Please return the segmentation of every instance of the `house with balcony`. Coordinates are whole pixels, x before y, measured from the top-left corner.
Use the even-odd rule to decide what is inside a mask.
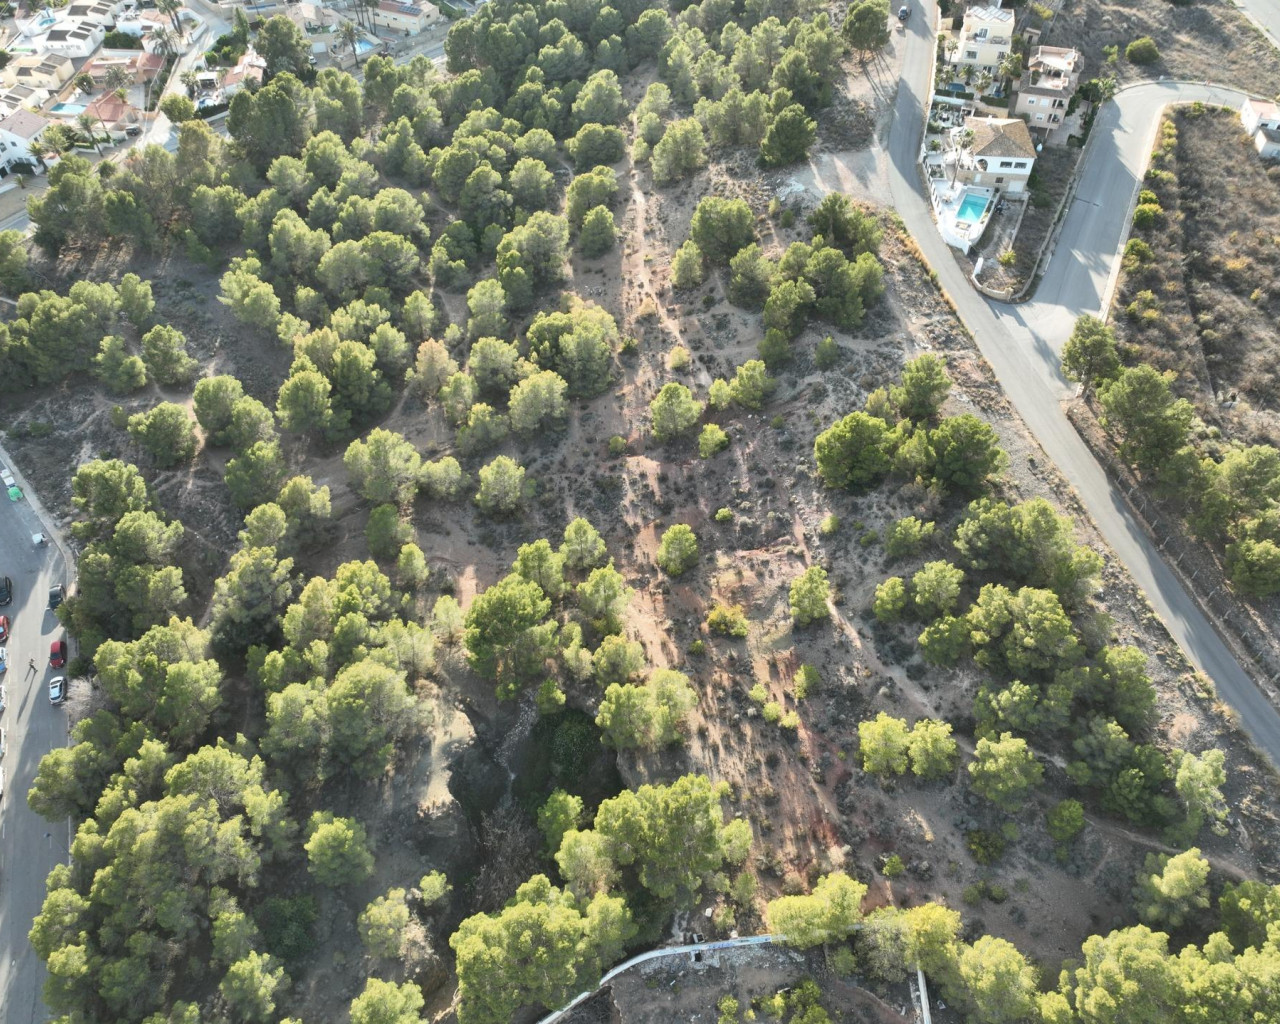
[[[382,0],[370,12],[370,18],[375,26],[387,33],[398,35],[418,35],[441,17],[438,8],[425,0],[418,0],[412,3],[407,0]]]
[[[1014,11],[997,6],[971,6],[964,14],[961,31],[955,41],[956,45],[949,58],[955,69],[956,79],[966,79],[966,68],[995,75],[1000,64],[1012,51],[1015,22]]]
[[[1070,99],[1078,87],[1082,60],[1080,52],[1073,48],[1038,46],[1031,53],[1017,86],[1011,113],[1025,117],[1031,127],[1050,130],[1060,127],[1066,118]]]
[[[1250,98],[1245,100],[1240,112],[1241,121],[1255,148],[1263,159],[1280,159],[1280,109],[1275,102],[1259,100]]]

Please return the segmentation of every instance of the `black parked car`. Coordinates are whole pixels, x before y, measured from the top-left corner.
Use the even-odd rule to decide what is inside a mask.
[[[12,581],[7,575],[0,578],[0,606],[6,606],[12,603],[13,594]]]
[[[48,607],[50,611],[55,610],[62,604],[66,597],[66,589],[64,585],[59,584],[50,588],[49,592]]]

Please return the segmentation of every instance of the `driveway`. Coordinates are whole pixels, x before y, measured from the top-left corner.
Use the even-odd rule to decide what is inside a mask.
[[[1220,638],[1127,507],[1122,496],[1069,422],[1062,402],[1072,393],[1058,369],[1058,355],[1078,314],[1101,313],[1128,229],[1128,210],[1154,138],[1160,110],[1170,102],[1202,101],[1239,106],[1244,96],[1231,89],[1152,82],[1123,91],[1099,114],[1077,194],[1034,303],[1012,307],[989,301],[973,290],[936,230],[917,165],[933,48],[931,33],[912,34],[896,101],[888,151],[890,188],[896,208],[958,310],[1015,408],[1054,464],[1074,488],[1115,557],[1125,565],[1192,664],[1212,679],[1221,698],[1238,711],[1242,728],[1273,763],[1280,764],[1280,716]],[[932,0],[924,4],[930,25],[937,14]]]

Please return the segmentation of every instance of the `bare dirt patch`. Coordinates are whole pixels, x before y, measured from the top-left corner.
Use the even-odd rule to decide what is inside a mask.
[[[1182,5],[1167,3],[1135,4],[1113,0],[1064,0],[1052,23],[1051,33],[1044,41],[1079,48],[1085,57],[1084,79],[1099,73],[1107,46],[1118,46],[1121,55],[1115,72],[1121,84],[1164,76],[1189,80],[1208,80],[1229,84],[1266,97],[1280,89],[1280,54],[1256,26],[1227,0],[1211,0]],[[1122,55],[1129,42],[1147,35],[1157,44],[1161,59],[1154,65],[1140,66],[1129,63]]]

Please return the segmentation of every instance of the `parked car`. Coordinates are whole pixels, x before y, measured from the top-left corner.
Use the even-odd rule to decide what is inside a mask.
[[[897,16],[900,21],[906,21],[909,17],[909,8],[904,5],[899,8]]]
[[[57,676],[52,679],[49,684],[49,698],[52,705],[59,705],[66,701],[68,687],[66,677],[62,676]]]
[[[0,606],[6,606],[12,603],[13,594],[12,581],[7,575],[0,578]]]
[[[4,729],[0,728],[0,759],[2,759],[7,749],[7,735]]]
[[[3,646],[0,646],[0,674],[7,672],[8,664],[8,656],[7,647]]]
[[[4,615],[0,615],[0,643],[6,642],[8,639],[11,625],[9,617]]]
[[[5,785],[5,776],[4,769],[0,767],[0,798],[3,798]]]
[[[7,706],[7,688],[0,684],[0,714],[4,711]]]
[[[50,649],[49,663],[51,668],[59,668],[64,667],[67,661],[68,649],[67,643],[65,639],[59,639],[51,642]]]
[[[49,595],[48,606],[49,610],[55,610],[62,604],[66,597],[66,589],[64,585],[59,584],[50,588]]]
[[[136,125],[127,125],[124,130],[127,137],[138,137],[141,133],[141,128]]]

